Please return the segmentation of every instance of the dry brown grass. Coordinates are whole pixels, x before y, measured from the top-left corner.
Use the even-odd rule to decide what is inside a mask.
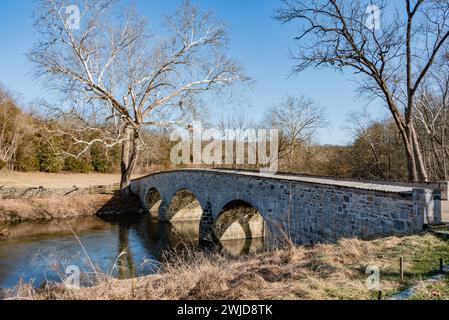
[[[380,266],[382,271],[382,288],[385,293],[396,292],[410,283],[404,283],[399,280],[396,269],[398,254],[402,254],[409,263],[408,267],[410,272],[425,273],[434,267],[427,263],[424,269],[411,265],[415,261],[424,261],[440,250],[447,250],[447,243],[431,235],[426,235],[398,238],[394,237],[371,241],[352,240],[342,240],[336,244],[326,244],[309,247],[296,247],[285,250],[280,250],[234,259],[217,254],[193,253],[187,258],[172,259],[170,263],[164,264],[160,274],[129,280],[118,280],[104,277],[95,287],[70,290],[59,284],[51,284],[39,289],[34,289],[27,284],[20,283],[15,289],[8,292],[6,296],[30,299],[372,299],[376,295],[365,287],[366,276],[364,272],[367,265],[372,264]]]
[[[89,194],[67,197],[62,196],[45,198],[17,199],[1,199],[0,204],[0,221],[7,222],[30,220],[61,218],[66,218],[78,216],[88,216],[95,215],[103,205],[110,201],[113,195]]]

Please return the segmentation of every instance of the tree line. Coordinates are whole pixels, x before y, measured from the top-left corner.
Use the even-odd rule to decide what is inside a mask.
[[[73,137],[79,134],[69,117],[56,119],[44,114],[38,114],[26,111],[18,105],[12,93],[0,85],[0,169],[28,172],[39,171],[43,172],[56,173],[64,171],[78,173],[96,172],[101,173],[116,173],[120,171],[121,144],[117,144],[112,147],[106,147],[102,142],[94,143],[89,146],[88,152],[84,152],[76,156],[84,145],[78,145],[73,142]],[[154,168],[169,166],[169,158],[170,142],[164,133],[145,131],[142,136],[146,143],[138,164],[139,169],[146,172]],[[83,136],[88,135],[90,140],[94,141],[101,134],[94,132],[83,132]],[[59,128],[64,128],[63,133]]]
[[[352,113],[348,115],[349,128],[353,131],[353,142],[345,146],[320,145],[315,142],[317,129],[327,127],[326,110],[312,100],[304,96],[296,97],[290,96],[280,103],[268,108],[261,122],[256,124],[248,115],[241,113],[231,113],[216,125],[222,130],[231,129],[243,132],[248,129],[261,128],[277,128],[279,132],[279,170],[284,172],[358,179],[395,180],[407,181],[406,157],[403,151],[400,135],[392,119],[381,120],[371,120],[366,112]],[[0,169],[5,169],[28,172],[37,171],[57,173],[64,171],[78,173],[98,172],[103,173],[120,173],[121,144],[116,144],[112,147],[106,147],[102,139],[90,145],[87,152],[79,152],[85,145],[73,143],[74,136],[84,140],[94,141],[102,135],[95,129],[92,133],[83,129],[81,137],[73,117],[57,117],[40,115],[22,110],[10,92],[0,86]],[[170,151],[176,141],[170,141],[169,131],[145,131],[142,134],[144,142],[135,170],[144,173],[157,169],[171,168]],[[443,179],[445,172],[438,166],[432,149],[425,148],[427,165],[431,170],[433,180]],[[258,169],[257,165],[234,165],[230,168]],[[442,164],[449,160],[446,152],[439,148]],[[227,167],[217,163],[209,167]],[[427,133],[419,127],[420,136]],[[447,122],[443,127],[449,126]]]

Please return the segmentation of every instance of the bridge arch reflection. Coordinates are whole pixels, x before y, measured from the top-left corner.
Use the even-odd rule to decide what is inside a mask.
[[[217,239],[221,241],[237,239],[246,239],[261,238],[265,236],[265,222],[261,214],[257,209],[247,202],[242,200],[234,200],[225,205],[221,210],[214,222],[213,227],[213,231]]]

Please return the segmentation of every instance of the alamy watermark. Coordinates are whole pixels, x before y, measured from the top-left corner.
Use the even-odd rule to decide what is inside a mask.
[[[377,291],[381,290],[380,279],[380,268],[377,266],[373,265],[369,265],[366,269],[365,273],[370,275],[365,279],[365,284],[368,290],[377,290]]]
[[[73,265],[69,265],[71,266],[67,266],[65,270],[66,278],[64,282],[65,287],[68,289],[79,289],[80,287],[80,270],[77,266]]]
[[[368,29],[373,30],[377,30],[381,29],[381,11],[379,7],[375,5],[368,5],[365,11],[366,20],[365,18],[365,25]]]
[[[244,130],[226,129],[221,131],[217,129],[211,128],[203,130],[202,122],[194,121],[191,129],[178,129],[173,131],[170,136],[170,141],[174,142],[178,142],[172,149],[170,155],[171,162],[176,165],[182,164],[207,165],[246,165],[258,165],[261,172],[276,173],[278,169],[279,139],[278,129],[248,129]]]
[[[79,30],[80,28],[80,22],[81,18],[80,11],[79,7],[76,5],[70,5],[66,7],[65,8],[65,12],[66,16],[65,23],[68,29],[73,30]]]

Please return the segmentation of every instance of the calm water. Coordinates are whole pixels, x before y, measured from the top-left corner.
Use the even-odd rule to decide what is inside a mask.
[[[33,280],[36,287],[46,280],[55,281],[61,281],[66,267],[70,265],[77,265],[82,272],[92,272],[91,263],[102,272],[121,278],[146,275],[156,272],[159,263],[168,252],[181,251],[187,246],[205,250],[199,244],[198,238],[199,222],[182,222],[171,224],[159,223],[152,219],[150,215],[140,216],[127,216],[103,218],[93,217],[80,217],[64,221],[50,221],[43,223],[24,223],[9,225],[0,225],[0,229],[7,228],[13,233],[11,237],[0,241],[0,288],[14,287],[21,278],[27,282]],[[263,249],[265,240],[261,239],[227,241],[218,244],[218,248],[225,251],[234,256],[248,253]],[[78,236],[79,240],[75,237],[74,233]]]

